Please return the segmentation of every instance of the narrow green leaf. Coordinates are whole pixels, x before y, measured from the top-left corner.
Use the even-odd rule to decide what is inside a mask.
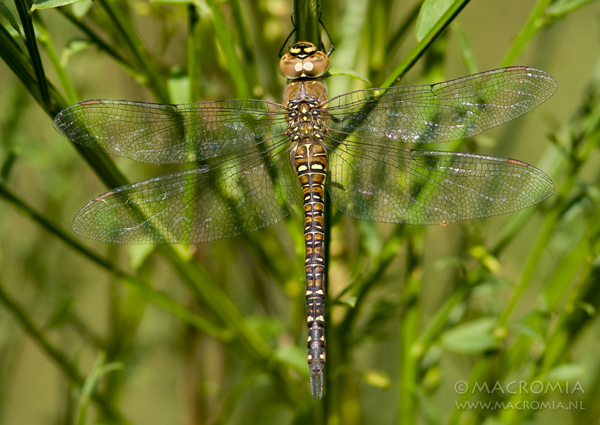
[[[73,4],[71,8],[74,15],[79,18],[83,18],[91,8],[95,1],[91,0],[83,0]]]
[[[0,170],[0,181],[7,181],[9,177],[17,158],[16,151],[12,149],[8,152]]]
[[[479,66],[478,68],[476,57],[469,40],[465,32],[462,27],[457,22],[452,28],[456,37],[458,42],[462,60],[468,73],[473,74],[479,71]]]
[[[196,2],[193,0],[150,0],[150,3],[156,3],[161,4],[159,3],[166,4],[173,4],[177,5],[186,4],[193,4]]]
[[[363,375],[363,379],[367,384],[377,388],[385,389],[389,389],[391,386],[391,380],[388,374],[383,371],[376,371],[372,370]]]
[[[78,424],[82,425],[86,423],[87,412],[91,399],[100,380],[104,375],[113,371],[124,369],[123,363],[115,363],[105,364],[106,356],[104,353],[100,353],[97,358],[89,374],[86,378],[81,390],[81,395],[79,401],[79,417]]]
[[[306,354],[305,350],[296,345],[289,345],[280,347],[275,350],[275,356],[278,360],[294,369],[299,373],[305,374],[309,371],[306,366]]]
[[[458,15],[471,0],[456,0],[444,13],[441,18],[436,21],[423,39],[418,42],[405,58],[392,72],[388,77],[380,86],[385,87],[391,86],[398,83],[402,78],[414,65],[435,40],[442,34],[445,29]]]
[[[148,259],[149,256],[153,254],[155,250],[155,246],[151,244],[141,244],[135,245],[128,246],[129,258],[129,262],[132,268],[136,270],[142,266]]]
[[[524,335],[532,339],[532,340],[541,339],[542,337],[538,331],[530,326],[524,325],[516,325],[511,329],[517,333]]]
[[[0,2],[0,14],[5,17],[13,29],[18,33],[22,35],[21,29],[20,28],[14,16],[10,10],[4,3]]]
[[[577,308],[583,311],[588,315],[591,317],[595,316],[597,312],[596,308],[592,304],[585,302],[578,301],[578,302],[573,303],[573,307]]]
[[[552,16],[556,18],[563,16],[578,9],[587,5],[595,1],[596,0],[562,0],[555,3],[548,7],[547,11],[548,15]]]
[[[71,4],[81,2],[85,0],[36,0],[31,7],[30,11],[33,11],[37,9],[43,10],[44,9],[50,9]]]
[[[585,375],[585,370],[583,366],[579,364],[562,364],[552,369],[545,375],[544,379],[547,381],[552,382],[567,381],[576,379],[581,377]]]
[[[68,42],[65,49],[63,50],[61,58],[61,63],[64,67],[67,65],[69,58],[93,45],[90,41],[81,39],[76,39]]]
[[[170,95],[174,103],[189,103],[193,101],[190,98],[190,79],[188,75],[182,72],[179,72],[169,78],[167,82],[167,86],[169,90]]]
[[[509,66],[515,63],[517,59],[538,32],[548,21],[544,19],[547,12],[546,10],[552,2],[552,0],[538,0],[526,22],[517,35],[513,40],[511,47],[501,62],[502,66]]]
[[[416,37],[418,41],[421,41],[442,16],[450,7],[453,3],[453,0],[425,0],[422,6],[417,20],[416,29]]]
[[[49,91],[48,82],[46,78],[43,63],[41,59],[39,49],[37,45],[36,33],[33,26],[33,22],[31,14],[27,10],[28,3],[24,0],[16,0],[15,4],[24,33],[25,37],[25,43],[29,56],[29,60],[34,71],[36,82],[38,86],[41,100],[43,105],[48,109],[51,107],[51,101]]]
[[[345,67],[331,67],[329,70],[329,74],[332,76],[344,76],[356,79],[364,82],[369,85],[373,85],[372,84],[369,79],[361,74],[350,69]]]
[[[234,43],[233,35],[226,22],[225,15],[222,8],[222,3],[213,0],[207,2],[213,22],[217,39],[227,63],[227,66],[236,90],[237,96],[241,98],[248,98],[251,92],[248,83],[246,73],[239,57],[237,56]]]
[[[338,300],[340,304],[343,304],[353,308],[356,306],[357,299],[358,298],[354,296],[350,296],[348,297],[342,298]]]
[[[500,270],[501,266],[497,258],[490,254],[485,247],[481,245],[470,247],[469,251],[470,255],[478,260],[488,268],[491,272],[496,273]]]
[[[459,353],[470,354],[480,353],[487,350],[497,348],[498,342],[493,335],[493,331],[497,325],[495,318],[487,317],[475,320],[456,326],[445,333],[442,339],[442,344],[445,349]]]

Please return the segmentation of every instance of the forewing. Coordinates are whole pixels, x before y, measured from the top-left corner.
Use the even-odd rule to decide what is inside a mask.
[[[286,126],[282,113],[283,107],[274,103],[257,100],[235,100],[203,102],[191,104],[172,105],[113,100],[88,100],[70,106],[57,115],[54,122],[55,128],[70,140],[78,144],[114,155],[125,157],[141,162],[159,164],[170,163],[199,162],[218,157],[238,157],[243,156],[266,138],[282,132]]]
[[[341,142],[350,134],[367,139],[378,146],[394,148],[399,142],[410,143],[425,143],[446,142],[470,137],[520,116],[546,101],[556,91],[557,83],[551,75],[543,71],[525,67],[510,67],[485,72],[433,85],[401,86],[384,89],[361,90],[335,97],[324,103],[323,108],[329,112],[330,136]]]
[[[533,205],[549,197],[553,191],[553,185],[549,177],[535,167],[520,161],[506,158],[471,154],[410,149],[399,147],[391,150],[379,149],[363,150],[364,146],[350,142],[330,152],[329,191],[333,202],[340,211],[355,217],[385,222],[424,225],[442,224],[503,214]]]
[[[286,203],[288,199],[299,199],[300,193],[299,186],[292,173],[285,143],[281,140],[268,155],[258,154],[230,160],[226,160],[207,166],[162,176],[112,190],[94,199],[80,210],[74,220],[73,229],[83,236],[103,241],[119,243],[148,243],[157,242],[180,243],[193,243],[204,242],[249,232],[276,222],[287,214]]]

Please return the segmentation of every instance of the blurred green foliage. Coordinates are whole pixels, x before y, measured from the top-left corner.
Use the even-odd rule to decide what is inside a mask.
[[[51,117],[70,103],[89,98],[113,98],[176,103],[221,98],[257,98],[279,101],[285,81],[277,74],[278,51],[291,29],[292,2],[280,0],[83,2],[56,8],[53,2],[36,2],[35,11],[23,0],[1,7],[0,55],[6,66],[0,66],[0,379],[0,423],[270,424],[445,423],[592,423],[599,415],[600,379],[597,311],[600,303],[599,187],[600,89],[598,2],[575,0],[507,0],[500,2],[455,1],[428,33],[421,23],[436,21],[420,1],[323,1],[322,18],[336,46],[330,61],[340,72],[326,80],[331,96],[364,87],[367,79],[375,88],[404,77],[402,84],[435,82],[505,65],[529,65],[549,71],[559,80],[559,91],[549,102],[523,118],[477,138],[450,145],[450,149],[520,158],[547,172],[555,181],[556,193],[541,205],[511,215],[435,228],[382,225],[332,214],[328,291],[328,358],[324,401],[311,400],[306,364],[302,220],[297,214],[285,222],[248,235],[196,246],[112,246],[80,239],[70,231],[70,220],[81,205],[106,188],[172,171],[173,167],[154,167],[106,157],[71,145],[53,131]],[[418,18],[426,35],[417,42],[414,29]],[[505,403],[467,406],[461,403]]]

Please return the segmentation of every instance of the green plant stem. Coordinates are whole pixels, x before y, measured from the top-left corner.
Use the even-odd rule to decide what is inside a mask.
[[[531,13],[527,21],[513,41],[513,42],[508,52],[501,62],[503,67],[513,65],[517,59],[532,39],[539,29],[541,29],[544,21],[542,18],[546,11],[546,9],[554,0],[538,0]]]
[[[182,259],[173,247],[162,245],[160,251],[180,276],[182,280],[199,298],[205,302],[208,309],[212,311],[220,322],[234,334],[244,357],[275,370],[275,374],[286,384],[281,386],[292,392],[285,392],[293,400],[295,388],[284,371],[285,367],[275,356],[271,349],[269,349],[264,340],[247,326],[242,316],[228,298],[198,265],[190,263]],[[106,184],[110,187],[116,187],[126,185],[127,181],[106,155],[100,152],[94,151],[75,145],[76,148]],[[5,60],[13,69],[17,75],[27,82],[26,87],[34,94],[38,85],[30,84],[34,80],[24,59],[19,55],[20,51],[3,27],[0,33],[0,42],[3,35],[8,36],[9,46],[15,46],[13,50],[0,49],[0,55],[9,56]],[[65,106],[64,101],[61,97],[57,103],[59,111]],[[101,0],[110,12],[110,6],[105,0]],[[55,111],[44,108],[51,116]],[[128,43],[136,45],[130,38]]]
[[[554,368],[569,360],[568,353],[575,341],[588,324],[590,319],[593,315],[592,311],[598,311],[600,307],[600,263],[593,264],[588,262],[587,270],[582,273],[583,277],[580,284],[574,288],[565,307],[561,309],[559,319],[555,330],[545,342],[546,346],[541,361],[536,363],[535,368],[531,373],[531,378],[528,382],[549,382],[547,374]],[[505,409],[501,415],[501,422],[508,424],[520,424],[527,420],[528,413],[515,409]],[[532,393],[518,392],[510,396],[508,401],[514,405],[523,405],[524,400],[531,402],[548,396],[544,393]],[[589,235],[591,240],[598,240],[600,226],[596,222],[593,230]],[[588,309],[581,308],[582,302],[587,305]]]
[[[200,16],[196,5],[192,4],[187,5],[188,25],[188,30],[190,35],[187,39],[187,73],[190,82],[189,87],[189,92],[188,96],[191,103],[199,100],[201,93],[201,76],[200,61],[197,59],[200,57],[201,47],[199,44],[200,36]]]
[[[462,60],[464,64],[468,74],[473,74],[479,72],[479,67],[477,63],[476,57],[469,40],[461,25],[460,26],[457,22],[452,28],[458,42]]]
[[[473,365],[470,379],[469,379],[467,388],[472,389],[476,383],[481,384],[482,381],[478,380],[493,368],[492,360],[492,356],[483,356]],[[455,407],[448,421],[448,425],[462,424],[465,422],[460,419],[464,411]],[[457,406],[470,400],[472,396],[469,391],[465,391],[460,397],[455,406]],[[475,419],[474,423],[478,423]]]
[[[409,53],[405,58],[395,69],[391,74],[381,85],[383,87],[388,87],[393,85],[400,81],[403,77],[416,63],[429,47],[452,21],[457,17],[464,7],[466,7],[470,0],[456,0],[439,19],[423,38]]]
[[[20,47],[14,40],[5,27],[0,25],[0,56],[22,83],[42,108],[50,115],[54,115],[62,108],[61,105],[66,105],[66,102],[60,93],[47,81],[43,84],[38,84],[34,70],[28,56],[22,51]],[[42,86],[46,88],[50,91],[51,102],[45,101],[41,90]]]
[[[124,42],[133,56],[137,69],[147,77],[147,82],[146,86],[152,91],[154,95],[160,103],[171,103],[169,94],[166,86],[164,77],[160,74],[152,60],[149,57],[141,41],[133,29],[131,22],[124,17],[119,5],[114,4],[112,0],[97,0],[97,2],[107,13]]]
[[[50,108],[50,97],[46,83],[46,79],[44,71],[36,41],[35,33],[31,16],[28,11],[28,6],[25,0],[15,0],[15,5],[17,9],[19,16],[25,35],[25,43],[29,54],[29,58],[33,68],[38,86],[40,95],[40,99],[45,109]]]
[[[585,143],[574,156],[568,167],[567,177],[553,203],[553,207],[545,216],[543,228],[532,253],[528,260],[526,267],[517,286],[514,291],[508,304],[499,319],[499,326],[506,326],[508,322],[509,318],[521,297],[528,286],[538,265],[541,256],[546,248],[559,221],[562,213],[562,208],[572,191],[577,181],[580,172],[583,166],[587,161],[592,152],[596,149],[600,143],[600,109],[596,108],[591,116],[584,122],[584,134],[582,138]]]
[[[236,31],[239,34],[238,39],[239,46],[241,49],[242,57],[244,58],[243,65],[246,72],[244,74],[247,84],[251,88],[255,87],[258,83],[257,66],[254,51],[251,44],[252,40],[248,27],[249,16],[246,16],[243,9],[240,0],[229,0],[233,14],[233,20]]]
[[[74,103],[79,100],[76,91],[59,59],[46,26],[41,19],[40,15],[38,12],[34,17],[39,34],[38,38],[44,47],[46,53],[55,71],[66,94],[69,103]]]
[[[77,422],[78,425],[84,425],[88,422],[86,421],[90,398],[92,397],[98,385],[98,382],[108,373],[122,369],[122,364],[118,363],[104,364],[106,359],[106,353],[101,352],[97,357],[92,367],[90,372],[86,378],[82,387],[78,405],[78,415],[79,419]]]
[[[348,335],[353,326],[354,322],[359,315],[363,304],[369,291],[380,281],[380,278],[393,260],[398,254],[397,249],[405,235],[406,227],[402,225],[396,226],[393,234],[388,239],[384,245],[374,267],[363,277],[357,283],[353,284],[347,289],[356,288],[355,296],[356,302],[353,308],[348,310],[339,326],[339,332]],[[338,299],[347,292],[345,291],[338,296]]]
[[[275,370],[277,375],[283,382],[283,387],[289,389],[295,387],[284,372],[285,366],[278,361],[262,339],[247,327],[244,319],[226,295],[221,292],[207,275],[193,263],[186,262],[168,245],[160,245],[160,251],[179,273],[182,279],[195,294],[206,303],[207,308],[211,309],[227,330],[221,329],[191,312],[168,297],[152,289],[135,277],[119,270],[109,261],[102,258],[88,250],[32,209],[7,189],[4,185],[0,183],[0,195],[28,216],[75,249],[96,263],[138,290],[151,302],[168,311],[175,316],[204,332],[214,336],[225,342],[232,342],[234,338],[241,346],[242,355],[254,362],[266,365]],[[290,399],[296,396],[293,391],[289,395]]]
[[[236,89],[236,96],[244,99],[250,97],[250,90],[247,78],[247,74],[239,59],[235,49],[231,32],[227,27],[224,15],[220,4],[213,0],[207,0],[205,4],[210,8],[214,24],[217,39],[225,57],[229,74],[231,75],[232,81]]]
[[[39,347],[45,352],[64,373],[79,389],[83,388],[85,380],[79,373],[73,364],[68,360],[64,354],[48,341],[29,317],[25,310],[18,303],[14,301],[4,289],[0,281],[0,302],[5,307]],[[109,403],[98,393],[94,392],[90,396],[103,412],[110,418],[117,421],[121,424],[132,424],[122,413]]]
[[[51,83],[46,81],[45,86],[48,87],[51,98],[49,105],[43,101],[38,84],[37,84],[33,69],[28,59],[3,26],[0,26],[0,56],[22,82],[25,87],[48,115],[52,118],[61,110],[67,106],[67,102]],[[111,159],[105,154],[98,151],[94,151],[78,145],[74,145],[75,148],[102,180],[106,183],[108,187],[115,187],[122,186],[128,183],[124,176],[116,167]]]
[[[110,261],[94,253],[36,211],[8,189],[4,184],[0,182],[0,197],[11,204],[20,212],[56,236],[62,241],[91,261],[123,281],[137,291],[150,302],[190,325],[225,342],[231,341],[232,336],[231,332],[221,328],[204,319],[164,294],[152,288],[145,282],[135,276],[121,270]]]
[[[334,65],[343,69],[352,69],[359,65],[357,57],[361,61],[365,61],[364,53],[361,42],[361,38],[370,17],[368,0],[363,2],[350,2],[347,6],[341,18],[341,24],[338,34],[339,43],[336,43],[336,49],[331,56],[335,57]],[[351,87],[352,80],[348,78],[331,78],[329,84],[329,91],[333,94],[340,94],[349,91]],[[383,50],[383,45],[381,49],[372,49],[375,51]]]
[[[128,72],[133,78],[140,79],[140,72],[134,69],[131,63],[109,44],[102,40],[102,38],[87,24],[76,16],[66,7],[61,7],[56,9],[57,10],[76,27],[87,36],[89,40],[101,50],[107,53],[111,58]]]
[[[250,328],[239,311],[233,304],[231,300],[218,286],[203,269],[193,262],[183,260],[170,245],[159,245],[159,250],[164,257],[180,277],[182,281],[206,306],[226,328],[233,332],[233,339],[238,344],[231,344],[235,349],[240,351],[244,358],[259,364],[263,367],[267,366],[281,382],[281,386],[284,390],[283,394],[290,400],[295,400],[297,389],[285,372],[287,366],[277,359],[274,352],[258,334]]]
[[[386,48],[386,56],[389,56],[399,49],[403,41],[406,40],[406,36],[409,30],[416,20],[419,14],[420,8],[423,2],[419,2],[413,6],[413,8],[406,16],[404,20],[397,30],[391,38]]]
[[[589,320],[600,308],[600,263],[591,261],[585,257],[586,265],[581,275],[582,277],[569,295],[565,308],[561,309],[557,329],[546,342],[547,347],[539,367],[538,375],[544,376],[551,368],[560,363],[572,347],[573,337],[583,330]],[[597,254],[600,231],[600,227],[597,220],[593,231],[588,233],[588,240],[596,242],[592,248]]]
[[[415,352],[420,356],[424,354],[438,339],[447,325],[449,315],[456,306],[467,298],[471,291],[472,287],[466,284],[453,291],[442,305],[438,307],[433,317],[429,320],[428,320],[425,328],[421,333],[418,341],[415,345]]]
[[[343,371],[344,365],[351,364],[354,345],[355,341],[362,338],[356,335],[354,330],[357,318],[364,309],[368,293],[380,282],[384,272],[398,255],[398,248],[405,236],[406,226],[398,225],[383,246],[380,253],[377,257],[374,266],[356,282],[350,285],[328,304],[336,304],[347,292],[352,291],[355,302],[352,308],[348,309],[337,327],[330,321],[327,337],[335,346],[329,349],[332,355],[329,359],[337,362],[336,366]],[[327,400],[332,400],[331,405],[333,411],[345,412],[336,419],[342,423],[346,423],[357,416],[350,413],[356,406],[358,399],[358,392],[355,381],[345,373],[337,372],[335,377],[328,377],[328,384],[335,381],[336,385],[330,385],[334,395],[330,395]],[[347,404],[355,404],[353,406],[341,407]],[[346,417],[345,421],[339,419]],[[336,371],[333,367],[329,370]]]
[[[418,358],[414,351],[419,332],[419,319],[421,312],[420,292],[422,273],[422,236],[411,233],[407,239],[407,266],[404,281],[403,298],[400,322],[400,362],[399,375],[400,385],[399,400],[398,423],[410,425],[416,423],[417,411]]]
[[[319,49],[323,50],[323,43],[320,36],[320,26],[319,22],[320,16],[320,4],[319,0],[296,0],[294,3],[294,22],[296,29],[295,38],[295,42],[306,41],[314,43]]]
[[[567,170],[562,173],[567,176],[553,200],[552,205],[546,213],[544,222],[536,243],[527,261],[524,272],[507,305],[498,320],[498,328],[506,328],[513,312],[529,285],[542,253],[547,247],[551,236],[564,212],[564,207],[567,203],[579,178],[579,174],[591,155],[600,144],[600,108],[584,108],[582,112],[583,116],[576,119],[568,128],[582,128],[579,132],[568,131],[569,141],[565,144],[572,147],[569,158]],[[549,352],[545,357],[542,368],[538,365],[530,375],[532,379],[542,379],[544,374],[553,366],[560,362],[568,349],[574,342],[574,330],[562,331],[557,327],[558,334],[550,336],[547,343]],[[478,358],[471,375],[469,389],[476,382],[484,382],[491,369],[493,355],[485,355]],[[455,410],[449,423],[458,423],[458,419],[463,412]],[[597,98],[597,90],[594,86],[589,90],[592,104]],[[515,412],[514,416],[510,414],[509,422],[520,423],[517,417],[521,412]],[[465,402],[468,398],[465,394],[460,400]],[[586,296],[593,299],[592,303],[600,302],[593,297]],[[595,237],[598,237],[598,232],[594,231]],[[592,276],[597,275],[595,270]],[[581,322],[578,326],[584,326]],[[576,304],[574,300],[571,305]]]
[[[511,316],[517,304],[520,300],[531,282],[534,273],[539,263],[540,258],[546,249],[555,228],[559,220],[559,214],[556,210],[551,213],[546,214],[543,227],[536,239],[536,243],[528,259],[527,263],[519,281],[513,292],[507,305],[504,309],[498,320],[498,326],[502,327],[506,327]]]

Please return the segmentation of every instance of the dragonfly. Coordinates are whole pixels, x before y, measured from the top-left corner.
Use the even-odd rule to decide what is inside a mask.
[[[86,100],[64,109],[55,117],[54,127],[72,142],[113,155],[151,164],[196,163],[192,168],[113,189],[91,200],[74,216],[73,229],[82,236],[111,243],[201,243],[257,230],[283,219],[295,204],[302,203],[304,219],[306,294],[308,334],[307,346],[312,396],[321,400],[326,356],[325,341],[325,190],[334,206],[343,213],[361,219],[417,225],[439,225],[503,214],[535,205],[553,194],[553,182],[544,172],[520,160],[487,155],[420,149],[419,145],[466,139],[525,114],[548,99],[558,87],[552,75],[532,67],[516,66],[492,70],[436,84],[364,89],[329,98],[323,79],[329,70],[329,55],[310,42],[296,42],[281,57],[279,71],[287,80],[282,104],[261,100],[239,100],[207,101],[190,104],[158,104],[121,100]]]

